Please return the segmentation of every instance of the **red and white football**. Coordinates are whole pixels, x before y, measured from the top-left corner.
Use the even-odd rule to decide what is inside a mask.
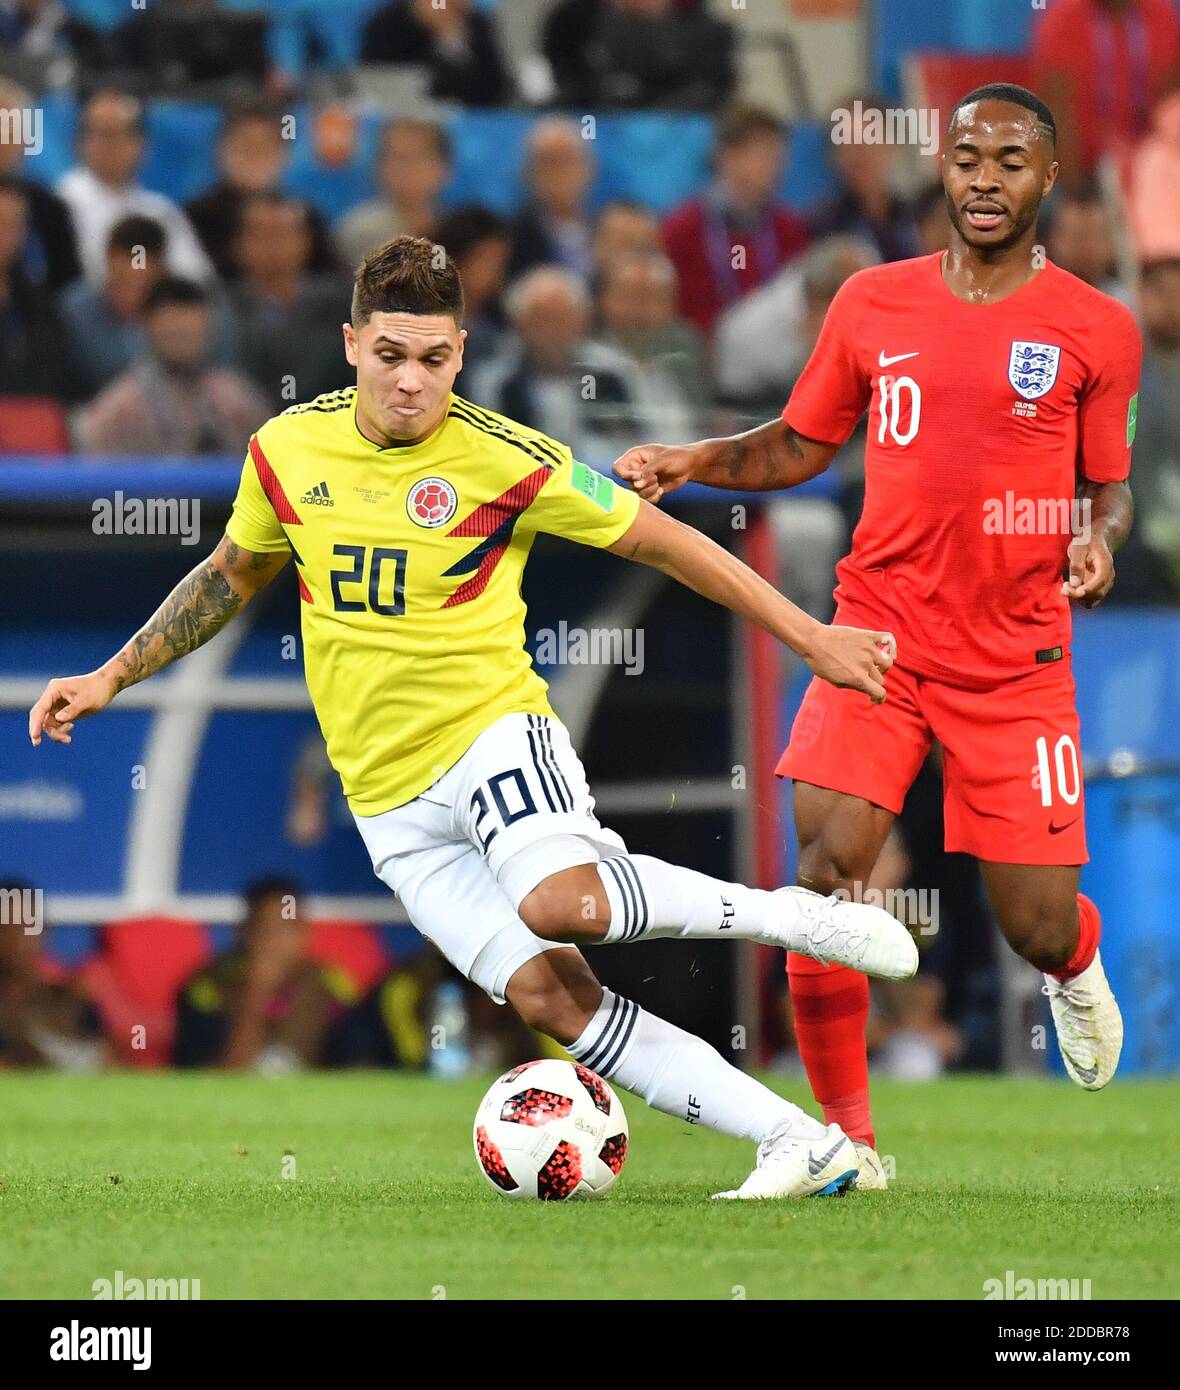
[[[475,1154],[481,1171],[497,1192],[506,1197],[556,1200],[600,1196],[614,1183],[626,1159],[629,1127],[620,1101],[606,1081],[580,1063],[541,1058],[514,1068],[493,1082],[477,1110],[473,1131]]]

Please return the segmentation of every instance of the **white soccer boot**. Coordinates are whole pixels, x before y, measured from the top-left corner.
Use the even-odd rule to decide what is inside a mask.
[[[809,956],[825,964],[835,963],[849,966],[873,977],[901,980],[913,976],[918,967],[918,950],[911,934],[896,918],[878,906],[854,902],[835,895],[827,897],[794,885],[777,891],[786,900],[785,929],[778,944],[789,950]]]
[[[1121,1014],[1096,951],[1092,963],[1081,974],[1064,983],[1047,974],[1043,991],[1049,998],[1060,1050],[1066,1070],[1072,1080],[1082,1088],[1093,1091],[1101,1089],[1110,1081],[1116,1071],[1122,1047],[1124,1031]]]
[[[856,1184],[858,1169],[855,1147],[838,1125],[829,1125],[822,1137],[808,1140],[789,1133],[789,1122],[785,1122],[759,1144],[755,1169],[738,1189],[713,1194],[715,1199],[757,1200],[796,1197],[841,1195]]]
[[[857,1191],[887,1190],[888,1186],[886,1174],[881,1160],[876,1151],[865,1142],[853,1140],[853,1144],[859,1165],[859,1171],[855,1186]]]

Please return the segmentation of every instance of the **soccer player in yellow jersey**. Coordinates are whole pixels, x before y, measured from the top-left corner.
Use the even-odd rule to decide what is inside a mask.
[[[400,237],[372,253],[359,268],[343,347],[358,384],[293,407],[263,424],[250,442],[232,515],[218,548],[182,582],[122,651],[89,675],[52,680],[29,715],[30,739],[70,743],[74,723],[214,636],[286,563],[293,560],[299,583],[307,681],[329,752],[378,875],[400,898],[411,920],[464,974],[590,1067],[665,1111],[759,1143],[757,1167],[734,1196],[771,1197],[835,1192],[855,1183],[857,1161],[851,1142],[731,1065],[706,1043],[601,987],[576,946],[656,937],[752,939],[894,979],[914,973],[917,952],[907,932],[880,908],[819,897],[802,889],[754,890],[628,851],[621,837],[598,822],[583,770],[525,649],[521,576],[534,536],[542,530],[649,564],[760,625],[801,655],[817,675],[880,702],[893,645],[889,633],[823,626],[796,608],[724,549],[572,458],[567,446],[464,400],[452,391],[463,357],[463,295],[458,273],[428,240]]]

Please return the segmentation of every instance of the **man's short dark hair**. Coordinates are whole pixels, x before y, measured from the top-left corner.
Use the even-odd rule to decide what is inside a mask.
[[[418,117],[395,117],[387,123],[382,132],[381,141],[381,151],[383,155],[388,147],[389,137],[398,130],[408,130],[427,137],[433,144],[436,157],[449,166],[453,161],[453,151],[451,137],[446,127],[438,122]]]
[[[143,102],[137,95],[125,89],[117,87],[99,87],[90,92],[83,103],[79,112],[78,133],[84,137],[87,129],[87,119],[90,109],[102,99],[116,98],[127,104],[135,133],[141,139],[147,136],[147,126],[146,113]]]
[[[609,212],[622,211],[651,218],[655,216],[652,208],[635,197],[619,196],[610,199],[601,205],[597,213],[596,222],[600,222]]]
[[[246,910],[245,915],[247,920],[253,917],[264,903],[274,898],[291,898],[298,902],[304,898],[304,886],[296,879],[282,874],[263,876],[248,883],[243,891]]]
[[[280,115],[271,105],[260,101],[242,102],[229,110],[224,119],[219,132],[219,140],[223,144],[237,128],[250,124],[265,124],[281,135],[282,128]]]
[[[511,226],[502,216],[479,204],[469,204],[454,210],[444,218],[438,229],[437,240],[450,257],[460,260],[482,242],[491,240],[510,241],[512,236]]]
[[[1056,123],[1052,111],[1044,101],[1027,88],[1013,83],[993,82],[978,87],[963,95],[951,110],[947,125],[948,132],[962,107],[984,100],[996,100],[1016,105],[1035,115],[1043,133],[1053,146],[1056,142]]]
[[[715,131],[715,149],[720,150],[731,148],[745,143],[757,136],[771,136],[775,138],[785,138],[786,130],[785,123],[766,108],[752,104],[739,104],[726,109],[718,119]]]
[[[1148,284],[1158,277],[1169,272],[1180,272],[1180,256],[1161,256],[1149,259],[1143,262],[1140,267],[1140,279],[1142,284]]]
[[[166,236],[163,226],[153,218],[140,214],[131,214],[116,222],[108,235],[107,253],[116,251],[131,254],[140,246],[147,255],[160,256],[164,253]]]
[[[889,102],[880,92],[869,90],[858,90],[847,94],[835,105],[834,110],[845,110],[850,112],[854,110],[858,103],[862,112],[866,114],[874,111],[884,117],[889,108]]]
[[[256,207],[284,208],[289,206],[297,208],[301,213],[309,230],[311,226],[310,206],[304,199],[277,189],[267,189],[250,192],[240,199],[238,209],[237,230],[240,231],[250,210]]]
[[[195,305],[206,306],[209,302],[207,293],[198,283],[182,277],[173,275],[164,275],[150,290],[145,301],[144,312],[150,313],[162,307],[173,305],[191,306]]]
[[[462,323],[464,303],[461,279],[452,258],[443,247],[426,238],[401,235],[367,255],[355,272],[351,316],[352,327],[360,329],[375,312],[403,313],[421,316],[451,314],[457,325]]]

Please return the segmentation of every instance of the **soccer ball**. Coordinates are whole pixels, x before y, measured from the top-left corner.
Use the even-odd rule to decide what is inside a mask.
[[[472,1132],[476,1158],[482,1173],[502,1196],[551,1200],[600,1196],[614,1183],[626,1159],[629,1129],[620,1101],[604,1080],[580,1063],[541,1058],[511,1069],[491,1085],[477,1111]]]

